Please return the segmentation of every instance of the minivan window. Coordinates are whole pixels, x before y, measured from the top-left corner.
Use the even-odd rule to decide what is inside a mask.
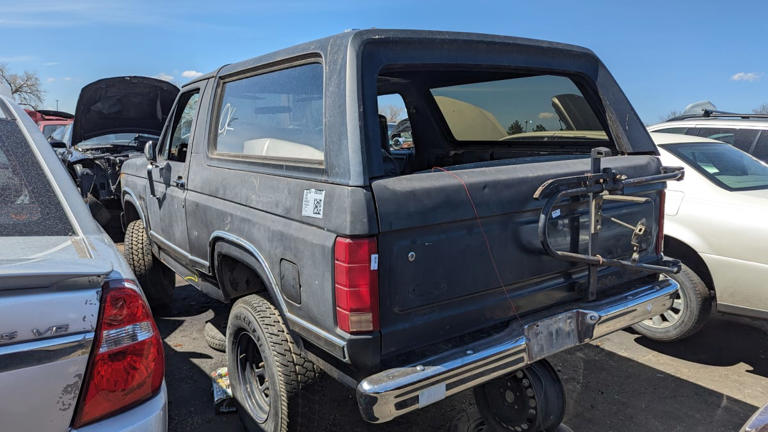
[[[67,217],[60,201],[54,192],[41,166],[35,157],[29,144],[13,120],[0,120],[0,237],[39,236],[68,236],[74,233],[72,226]]]
[[[216,153],[268,159],[293,160],[315,164],[322,164],[324,157],[323,122],[323,72],[321,64],[313,63],[230,81],[223,84],[221,100],[216,123],[217,127],[214,148]]]
[[[608,141],[608,137],[597,116],[577,86],[567,77],[551,75],[539,75],[466,83],[430,89],[432,94],[454,138],[458,141],[585,141],[591,142]]]
[[[723,189],[736,191],[743,190],[768,189],[768,165],[754,158],[748,154],[729,145],[714,143],[685,143],[681,144],[667,144],[662,146],[677,157],[685,162],[712,182]]]

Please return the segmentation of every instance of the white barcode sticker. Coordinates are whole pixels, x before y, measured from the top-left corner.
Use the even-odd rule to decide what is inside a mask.
[[[309,190],[304,190],[302,206],[302,216],[306,216],[310,217],[319,218],[323,217],[324,198],[325,190],[307,189]]]
[[[553,219],[559,217],[561,213],[560,209],[555,209],[557,210],[552,211],[552,217]]]
[[[378,270],[378,254],[371,254],[370,266],[370,270]]]

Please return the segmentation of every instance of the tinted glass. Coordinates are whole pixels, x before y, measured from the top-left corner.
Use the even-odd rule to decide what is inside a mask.
[[[670,128],[655,130],[653,132],[663,133],[678,134],[685,134],[688,129],[687,127],[677,127],[675,128]]]
[[[533,141],[608,141],[607,136],[597,116],[574,82],[563,76],[543,75],[472,83],[430,89],[432,94],[454,138],[459,141],[502,141],[506,140]]]
[[[763,130],[760,136],[752,153],[754,157],[768,163],[768,130]]]
[[[13,120],[0,120],[0,236],[65,236],[73,234],[73,229],[59,201],[25,138]]]
[[[725,128],[700,128],[692,130],[690,134],[698,136],[717,140],[725,142],[734,146],[741,150],[748,152],[751,150],[752,145],[757,137],[759,130],[747,129]]]
[[[768,189],[768,165],[754,158],[748,154],[731,146],[713,143],[686,143],[684,144],[667,144],[662,147],[669,151],[702,174],[715,184],[725,189],[732,190],[743,190]]]
[[[236,80],[224,84],[221,103],[218,115],[215,148],[217,152],[267,158],[290,159],[318,163],[323,162],[323,81],[322,64],[309,64],[292,68]]]

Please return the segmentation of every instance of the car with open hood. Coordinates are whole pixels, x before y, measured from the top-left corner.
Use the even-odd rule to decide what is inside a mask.
[[[65,152],[59,153],[62,159],[97,221],[115,238],[119,238],[122,232],[119,215],[121,211],[120,198],[121,184],[119,175],[123,162],[129,158],[141,154],[145,143],[159,136],[171,106],[179,90],[176,86],[169,82],[153,78],[137,76],[124,76],[98,80],[83,87],[78,99],[70,136],[68,140],[71,144]]]

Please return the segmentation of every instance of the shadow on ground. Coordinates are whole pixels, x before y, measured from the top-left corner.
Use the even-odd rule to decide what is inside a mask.
[[[585,345],[554,356],[552,361],[563,379],[568,397],[566,423],[576,432],[659,432],[736,431],[754,411],[756,407],[610,352],[594,345]],[[157,316],[158,325],[166,343],[166,377],[169,394],[169,431],[242,431],[237,414],[214,415],[210,379],[206,373],[226,364],[225,355],[209,348],[204,341],[203,328],[206,321],[213,320],[219,328],[226,320],[227,306],[205,296],[190,286],[183,285],[176,288],[173,308],[167,313]],[[318,409],[320,421],[306,431],[450,431],[457,420],[474,415],[475,409],[471,392],[464,392],[449,399],[381,425],[367,424],[360,418],[354,398],[354,391],[329,379],[318,384],[316,391],[322,401]],[[683,358],[694,358],[704,361],[730,363],[747,353],[752,345],[763,341],[764,335],[742,327],[725,324],[724,328],[706,328],[702,336],[691,340],[683,347],[664,347],[674,350]],[[724,349],[712,346],[714,341],[727,344]],[[763,374],[766,369],[752,365]],[[730,355],[721,351],[734,351]]]

